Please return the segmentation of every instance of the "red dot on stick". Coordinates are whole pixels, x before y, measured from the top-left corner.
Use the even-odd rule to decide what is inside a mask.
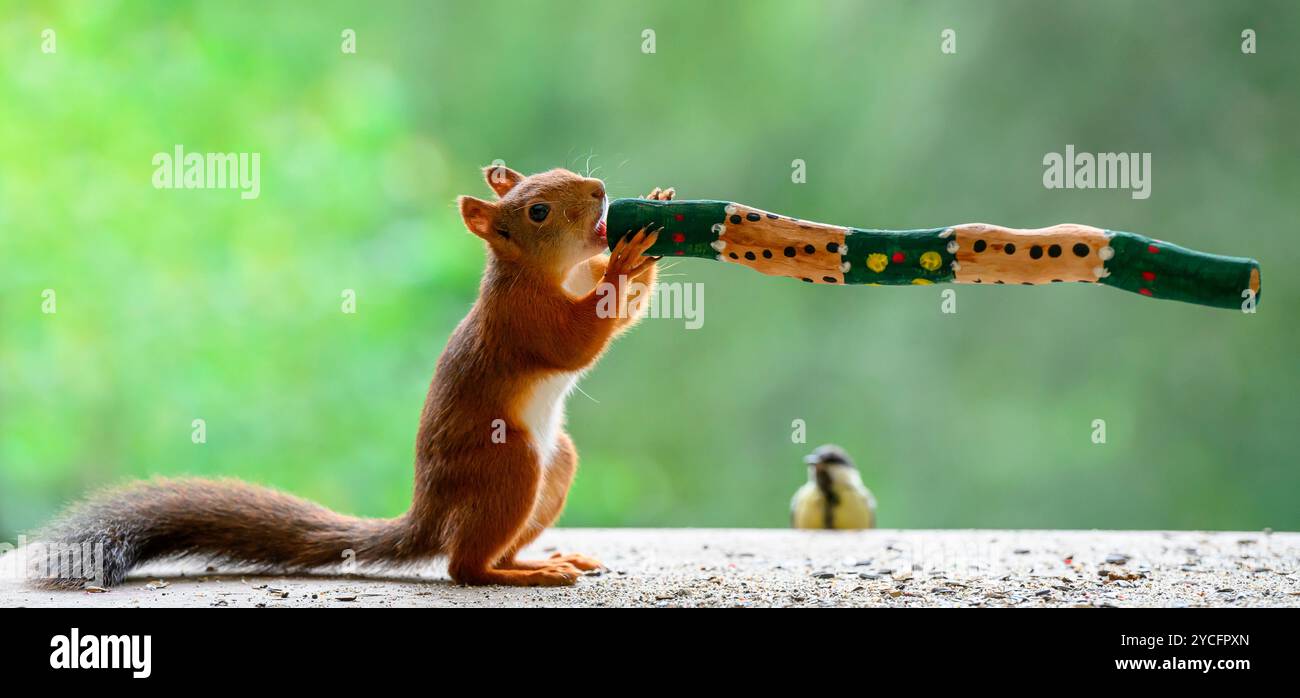
[[[1148,250],[1149,252],[1154,254],[1159,252],[1159,248],[1157,246],[1153,244],[1148,246]]]
[[[1155,272],[1145,271],[1141,274],[1143,279],[1149,282],[1154,281],[1156,277]]]
[[[1152,292],[1149,289],[1145,288],[1140,288],[1139,293],[1145,296],[1152,296]]]
[[[675,255],[679,256],[683,256],[685,254],[683,250],[677,250],[676,252],[675,250]]]
[[[892,257],[892,261],[895,263],[902,263],[905,259],[905,255],[901,252],[896,252]]]
[[[680,243],[684,242],[685,238],[684,233],[678,232],[672,235],[672,238],[675,243]]]
[[[682,214],[676,214],[675,216],[675,220],[680,222],[684,220],[684,215]]]

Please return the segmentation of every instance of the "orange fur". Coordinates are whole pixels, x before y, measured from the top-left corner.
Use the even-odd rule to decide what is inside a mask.
[[[557,555],[542,561],[519,561],[514,556],[560,516],[577,464],[577,451],[561,427],[562,402],[573,381],[599,358],[613,336],[636,322],[636,317],[599,317],[597,283],[608,282],[624,298],[630,281],[652,286],[656,259],[642,256],[658,235],[643,229],[621,241],[607,259],[598,229],[606,203],[603,182],[560,169],[526,177],[501,166],[483,171],[499,200],[459,197],[458,204],[467,228],[488,243],[487,262],[476,303],[452,334],[436,368],[420,420],[416,448],[414,500],[408,513],[392,519],[357,519],[266,488],[235,482],[160,480],[99,494],[72,508],[40,534],[43,541],[72,546],[101,546],[104,551],[103,584],[117,584],[138,564],[161,557],[195,555],[292,571],[337,563],[352,555],[358,563],[408,562],[446,553],[452,579],[466,584],[571,585],[583,571],[600,567],[598,562],[583,555]],[[54,577],[40,582],[51,587],[81,586],[86,579]],[[651,197],[670,199],[673,192],[655,190]],[[538,205],[547,207],[544,216],[529,214]]]
[[[631,279],[650,287],[654,280],[654,260],[640,256],[658,234],[641,231],[620,243],[609,259],[596,255],[594,229],[603,205],[603,185],[561,169],[525,178],[507,175],[514,185],[495,188],[502,198],[494,203],[460,200],[467,228],[487,241],[490,253],[478,302],[454,333],[436,371],[420,429],[414,510],[448,523],[442,539],[453,579],[468,583],[565,585],[599,564],[583,556],[559,556],[546,561],[517,561],[514,556],[560,515],[577,463],[577,454],[567,434],[557,432],[554,452],[541,443],[522,415],[533,391],[541,382],[558,374],[586,370],[597,360],[615,334],[637,318],[598,317],[596,284],[604,280],[625,295],[624,282]],[[551,203],[551,216],[564,216],[557,229],[546,230],[549,219],[539,225],[527,218],[528,207],[538,201]],[[495,443],[489,438],[493,420],[505,420],[506,443]],[[588,289],[574,296],[566,287]]]

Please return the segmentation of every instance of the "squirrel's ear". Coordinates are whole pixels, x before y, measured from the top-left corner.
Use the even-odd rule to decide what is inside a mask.
[[[459,196],[458,201],[459,209],[467,229],[480,237],[490,240],[492,233],[497,207],[494,203],[468,196]]]
[[[489,166],[482,169],[488,185],[494,190],[498,197],[503,197],[515,186],[524,179],[523,175],[503,165]]]

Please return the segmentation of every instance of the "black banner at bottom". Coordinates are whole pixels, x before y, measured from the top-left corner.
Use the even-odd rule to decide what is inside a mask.
[[[39,681],[45,689],[70,683],[196,686],[198,677],[228,676],[233,668],[256,673],[257,687],[335,685],[344,680],[429,679],[430,673],[489,672],[492,682],[562,671],[611,673],[642,688],[688,675],[702,684],[765,680],[775,672],[853,682],[906,676],[926,686],[953,681],[1045,676],[1084,687],[1083,681],[1230,682],[1242,686],[1261,678],[1280,678],[1295,669],[1294,610],[1205,609],[1097,610],[1052,609],[995,611],[974,609],[756,610],[339,609],[335,610],[197,609],[12,609],[0,611],[0,645],[7,677]],[[245,678],[233,679],[227,689],[240,689]]]

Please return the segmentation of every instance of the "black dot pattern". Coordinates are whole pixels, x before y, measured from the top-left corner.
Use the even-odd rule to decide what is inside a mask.
[[[1088,256],[1090,249],[1085,243],[1077,243],[1073,246],[1072,250],[1075,255],[1082,258]]]
[[[1048,253],[1049,257],[1056,258],[1060,256],[1062,252],[1060,245],[1054,244],[1048,247]]]
[[[1030,257],[1035,260],[1040,259],[1043,255],[1043,248],[1038,245],[1033,245],[1030,250]]]
[[[729,219],[732,224],[739,224],[742,222],[742,218],[738,215],[732,215]]]
[[[746,251],[744,255],[746,259],[752,261],[756,259],[756,255],[751,251]]]
[[[739,258],[737,253],[733,252],[732,251],[729,255],[731,259],[737,259]]]
[[[1016,247],[1013,243],[1007,243],[1004,247],[1004,252],[1009,255],[1014,255]]]
[[[822,279],[828,283],[835,283],[837,282],[835,278],[830,276],[824,276]]]
[[[980,253],[984,252],[987,247],[987,245],[985,241],[981,239],[976,241],[973,246],[973,248],[976,253]]]
[[[791,246],[784,247],[784,255],[787,257],[793,257],[797,254],[795,248]]]
[[[827,251],[831,253],[835,253],[839,251],[839,246],[837,242],[828,242],[826,246]]]
[[[762,253],[763,257],[767,259],[772,259],[773,255],[771,251],[767,249],[764,249]]]
[[[816,250],[815,246],[811,244],[805,244],[804,249],[805,253],[810,254],[814,254]]]
[[[762,217],[757,213],[750,212],[746,216],[746,218],[751,221],[759,221]]]

